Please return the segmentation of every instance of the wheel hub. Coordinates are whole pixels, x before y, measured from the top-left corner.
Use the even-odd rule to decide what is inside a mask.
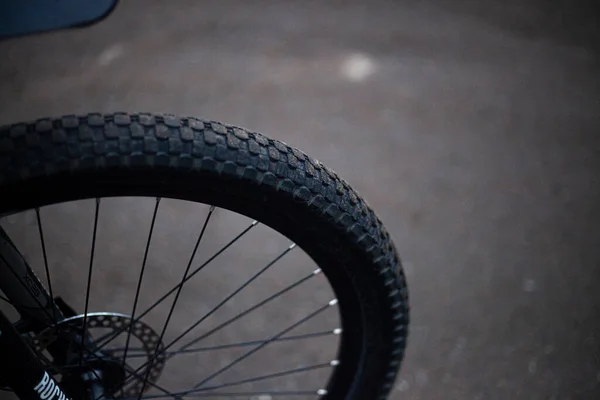
[[[166,359],[164,352],[164,346],[156,332],[142,321],[135,321],[131,334],[132,344],[135,337],[141,350],[134,353],[142,360],[140,371],[126,363],[123,371],[123,349],[111,349],[111,344],[104,346],[104,338],[119,335],[127,335],[132,321],[131,317],[123,314],[109,313],[88,313],[86,320],[86,332],[91,339],[91,343],[85,346],[83,368],[76,368],[63,375],[63,380],[67,383],[76,381],[80,383],[84,381],[83,377],[90,377],[90,372],[112,393],[121,390],[126,397],[136,397],[149,388],[158,380],[165,365]],[[68,332],[81,334],[83,330],[84,314],[65,319],[54,326],[44,330],[33,338],[33,344],[36,351],[40,353],[46,350]],[[135,375],[131,375],[133,371],[137,371]],[[143,382],[147,376],[147,384]],[[102,347],[96,350],[98,346]]]

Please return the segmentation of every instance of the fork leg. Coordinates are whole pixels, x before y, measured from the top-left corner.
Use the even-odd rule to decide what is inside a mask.
[[[68,400],[58,383],[48,374],[36,356],[5,315],[0,310],[0,354],[2,354],[2,359],[0,363],[0,376],[3,384],[11,388],[21,400]]]
[[[64,318],[61,311],[54,303],[46,290],[2,227],[0,227],[0,290],[5,294],[21,315],[21,318],[37,330],[53,325]]]

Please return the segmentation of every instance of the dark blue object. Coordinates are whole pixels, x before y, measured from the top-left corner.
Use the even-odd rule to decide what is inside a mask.
[[[92,24],[106,17],[114,8],[118,0],[0,0],[0,38],[4,38],[54,30],[63,29]]]

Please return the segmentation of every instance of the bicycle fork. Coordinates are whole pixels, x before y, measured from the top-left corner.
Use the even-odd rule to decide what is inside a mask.
[[[3,384],[7,385],[22,400],[69,400],[62,390],[57,382],[45,371],[44,367],[13,325],[0,310],[0,353],[2,357],[0,364],[0,376]]]
[[[54,304],[50,296],[8,236],[0,226],[0,289],[19,313],[23,324],[33,331],[38,331],[48,326],[54,325],[56,321],[64,318],[60,310]],[[5,314],[0,309],[0,381],[12,389],[21,400],[63,400],[68,399],[57,383],[49,376],[44,367],[33,351]]]

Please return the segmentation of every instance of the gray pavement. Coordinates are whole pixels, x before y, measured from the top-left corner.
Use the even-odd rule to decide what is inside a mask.
[[[599,66],[590,14],[558,11],[559,2],[543,10],[533,2],[409,1],[335,2],[295,1],[220,2],[127,0],[105,22],[84,30],[61,32],[0,42],[0,123],[89,111],[155,111],[207,117],[256,130],[300,148],[334,169],[363,195],[386,223],[403,257],[409,281],[412,307],[412,332],[406,359],[391,398],[397,399],[600,399],[600,328],[598,322],[600,272],[599,140]],[[95,294],[94,310],[125,309],[136,274],[121,267],[140,263],[153,202],[114,201],[102,209],[110,218],[100,226],[103,240],[122,238],[102,253],[97,279],[105,283]],[[162,285],[177,281],[201,223],[208,210],[172,201],[165,206],[170,217],[159,217],[151,275],[143,300],[147,305]],[[64,267],[86,261],[93,203],[83,203],[43,210],[48,221],[53,267],[62,278],[57,291],[85,280],[84,274]],[[172,322],[171,336],[179,331],[244,276],[211,272],[183,300],[186,312]],[[250,260],[258,265],[288,244],[263,230],[232,251],[219,265],[232,268]],[[234,376],[240,378],[282,357],[303,362],[334,356],[333,345],[317,341],[279,349],[250,363]],[[274,307],[269,315],[284,326],[330,298],[323,283]],[[273,273],[243,301],[253,302],[303,273],[307,259],[294,255],[285,269]],[[16,216],[6,224],[37,265],[41,263],[32,215]],[[216,230],[199,257],[207,258],[209,249],[225,242],[247,222],[219,211]],[[219,359],[198,357],[187,360],[188,375],[165,371],[167,383],[178,386],[205,374]],[[264,314],[220,338],[234,340],[267,324]],[[336,324],[334,313],[313,326]],[[304,386],[300,382],[286,382],[286,390]],[[228,306],[229,313],[245,305]],[[203,304],[195,303],[201,292]]]

